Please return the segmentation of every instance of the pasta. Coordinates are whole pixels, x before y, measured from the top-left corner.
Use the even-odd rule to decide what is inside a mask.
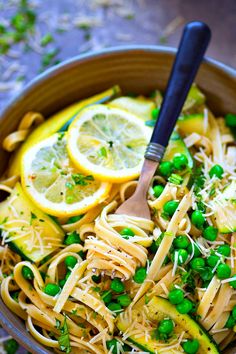
[[[176,309],[194,323],[200,323],[222,350],[235,339],[236,305],[236,149],[231,131],[222,117],[216,119],[203,100],[200,104],[191,96],[183,112],[163,160],[153,179],[147,195],[152,220],[115,213],[117,207],[131,195],[137,186],[137,177],[124,181],[108,181],[107,193],[83,212],[71,215],[47,212],[32,200],[22,173],[11,174],[9,167],[1,178],[0,190],[10,196],[0,203],[0,228],[1,232],[0,265],[1,296],[7,307],[24,321],[27,329],[37,341],[56,352],[101,354],[106,353],[143,352],[142,348],[152,353],[189,353],[187,346],[195,342],[196,350],[191,353],[205,353],[204,341],[194,337],[194,326],[180,325],[175,314]],[[36,160],[36,166],[42,170],[41,182],[44,186],[37,184],[35,172],[31,175],[32,185],[55,202],[61,202],[54,194],[51,184],[63,194],[61,178],[70,173],[72,169],[69,165],[70,153],[65,151],[66,140],[71,139],[70,133],[58,133],[57,144],[44,148],[42,160]],[[22,119],[16,131],[7,136],[3,142],[3,149],[14,153],[8,166],[18,157],[17,152],[20,145],[25,142],[32,131],[50,123],[39,112],[29,112]],[[94,193],[91,183],[98,183],[95,176],[79,171],[65,183],[70,198],[84,198],[78,193]],[[158,91],[150,97],[125,98],[125,102],[131,102],[131,114],[141,105],[147,116],[156,106]],[[109,155],[112,149],[118,149],[114,142],[109,141],[109,149],[95,147],[99,162],[109,159],[111,165],[116,158]],[[110,132],[97,127],[94,122],[90,131],[99,135],[99,141]],[[141,144],[135,154],[132,140],[122,156],[134,156],[141,152]],[[123,105],[122,97],[109,103],[108,107]],[[165,300],[163,307],[155,312],[155,302]],[[119,156],[119,166],[125,169],[126,162]],[[167,326],[167,321],[172,330],[160,330],[163,323]],[[118,139],[124,134],[126,129],[119,131]],[[61,172],[54,179],[54,174],[59,167]],[[164,304],[170,309],[167,316]],[[50,174],[45,166],[50,166]],[[77,193],[73,194],[75,184]],[[41,158],[38,151],[36,158]]]

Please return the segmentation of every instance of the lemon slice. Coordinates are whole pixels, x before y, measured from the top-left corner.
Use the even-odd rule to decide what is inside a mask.
[[[147,144],[150,139],[151,131],[145,124],[143,120],[131,113],[118,108],[101,105],[94,105],[83,110],[75,119],[71,125],[68,132],[68,152],[75,165],[85,172],[93,175],[100,180],[118,183],[124,182],[135,178],[139,176],[141,169]]]
[[[108,195],[111,185],[94,179],[93,175],[84,175],[74,166],[69,158],[66,147],[67,141],[66,135],[56,133],[50,137],[41,141],[26,151],[22,158],[21,170],[22,180],[22,184],[24,189],[28,195],[37,206],[47,213],[56,216],[72,216],[81,214],[104,200]]]

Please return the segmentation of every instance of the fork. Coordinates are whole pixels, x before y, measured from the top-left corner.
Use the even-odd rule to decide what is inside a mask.
[[[205,23],[199,21],[195,21],[189,23],[185,26],[168,83],[163,102],[161,106],[159,116],[157,121],[149,144],[146,149],[144,161],[137,187],[133,195],[128,199],[116,210],[116,214],[122,214],[150,219],[151,217],[147,201],[147,194],[149,186],[161,159],[163,156],[170,137],[172,133],[189,91],[197,72],[209,43],[211,36],[211,32],[209,28]]]

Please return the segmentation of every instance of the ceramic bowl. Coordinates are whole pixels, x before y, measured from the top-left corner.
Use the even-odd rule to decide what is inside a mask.
[[[147,94],[156,88],[164,91],[175,54],[175,49],[153,46],[125,46],[123,47],[112,48],[79,56],[66,61],[52,69],[46,71],[34,80],[16,97],[10,102],[0,117],[1,124],[0,137],[2,142],[4,137],[15,129],[23,115],[29,111],[38,111],[47,117],[68,105],[83,98],[88,97],[104,90],[116,84],[120,85],[123,91],[127,93],[131,92]],[[205,59],[196,78],[197,83],[206,95],[209,107],[218,115],[222,115],[228,112],[236,113],[236,71],[213,59]],[[16,340],[32,353],[39,354],[51,353],[35,341],[26,330],[22,321],[8,309],[0,298],[0,323]],[[8,160],[8,154],[0,149],[0,172],[3,172]]]

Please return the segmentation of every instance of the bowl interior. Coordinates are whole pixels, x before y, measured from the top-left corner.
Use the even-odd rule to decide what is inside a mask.
[[[20,95],[15,98],[3,113],[0,119],[1,123],[0,137],[2,142],[4,137],[15,129],[23,115],[29,111],[39,111],[46,117],[76,101],[102,91],[118,83],[126,94],[131,92],[147,94],[156,88],[164,91],[174,57],[175,50],[148,46],[136,46],[111,49],[72,59],[45,73],[31,83]],[[196,79],[197,83],[207,96],[208,105],[218,116],[230,112],[236,113],[236,72],[232,69],[228,68],[223,65],[211,60],[205,60],[200,69]],[[36,342],[27,332],[21,321],[7,309],[0,299],[0,321],[10,334],[14,337],[32,353],[51,353]],[[0,148],[0,158],[2,162],[0,166],[0,174],[4,172],[9,155]]]

